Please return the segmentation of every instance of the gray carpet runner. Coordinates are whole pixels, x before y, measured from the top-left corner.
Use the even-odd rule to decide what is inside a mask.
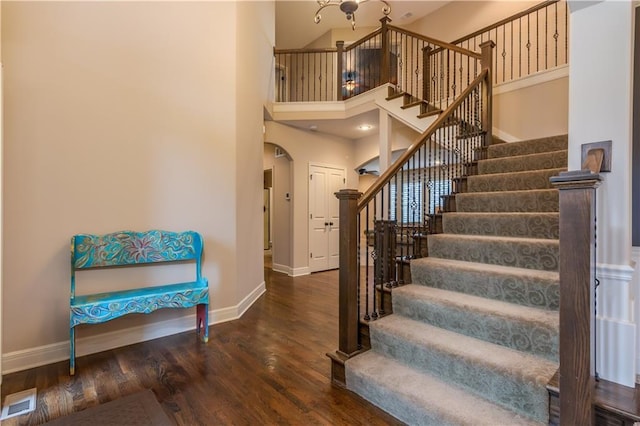
[[[567,169],[567,135],[527,141],[494,145],[488,148],[488,159],[478,161],[477,175],[467,177],[466,193],[455,194],[455,212],[443,213],[443,234],[428,235],[428,257],[411,261],[412,283],[394,289],[392,295],[393,313],[370,323],[371,350],[346,361],[346,383],[349,388],[409,425],[513,425],[547,424],[549,412],[546,384],[558,369],[558,308],[559,304],[558,249],[558,193],[549,186],[549,177]]]

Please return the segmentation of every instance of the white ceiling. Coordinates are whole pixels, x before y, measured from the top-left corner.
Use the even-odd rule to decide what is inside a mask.
[[[318,38],[331,29],[336,28],[351,28],[351,24],[337,6],[326,7],[321,13],[322,19],[318,24],[314,24],[314,16],[319,7],[315,0],[276,0],[276,48],[283,49],[302,48]],[[447,1],[409,1],[405,0],[399,1],[388,1],[391,7],[390,17],[393,25],[404,26],[432,12],[449,2]],[[376,0],[369,0],[361,4],[355,14],[357,27],[378,27],[380,24],[379,20],[383,16],[382,11],[383,3]]]
[[[300,120],[280,120],[279,122],[304,130],[334,135],[349,139],[357,139],[378,133],[379,113],[377,109],[345,119]],[[359,126],[367,124],[372,127],[367,130],[360,129]]]

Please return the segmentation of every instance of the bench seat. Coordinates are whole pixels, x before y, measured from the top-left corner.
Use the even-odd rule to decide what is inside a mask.
[[[208,304],[209,298],[208,283],[205,277],[198,281],[189,282],[158,286],[76,296],[70,303],[71,313],[71,327],[81,324],[95,324],[105,322],[132,313],[142,313],[147,314],[161,308],[184,308],[196,306],[200,304]]]
[[[146,232],[121,231],[102,235],[84,234],[75,235],[71,238],[70,317],[70,375],[75,375],[75,353],[76,327],[85,324],[96,324],[108,321],[133,313],[142,313],[147,314],[162,308],[185,308],[196,307],[196,332],[203,342],[208,342],[208,324],[209,289],[207,278],[202,276],[202,262],[203,240],[201,235],[194,231],[174,232],[162,230],[151,230]],[[192,263],[195,267],[195,281],[144,287],[76,296],[76,271],[169,263]]]

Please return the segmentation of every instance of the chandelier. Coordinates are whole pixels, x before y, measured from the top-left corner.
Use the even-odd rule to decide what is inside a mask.
[[[351,23],[352,30],[355,30],[355,12],[358,8],[359,4],[366,2],[370,0],[317,0],[319,8],[316,12],[314,20],[317,25],[322,19],[320,12],[327,7],[332,6],[339,6],[340,10],[345,13],[346,17]],[[385,16],[389,15],[391,11],[390,5],[384,0],[377,0],[384,4],[382,11]]]

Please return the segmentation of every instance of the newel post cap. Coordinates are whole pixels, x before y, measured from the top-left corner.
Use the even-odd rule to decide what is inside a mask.
[[[553,186],[560,190],[565,189],[592,188],[596,188],[600,185],[602,178],[600,174],[591,172],[590,170],[575,170],[573,171],[561,172],[559,175],[550,177],[550,181]]]
[[[362,196],[362,192],[359,191],[355,189],[343,189],[339,191],[334,193],[334,194],[337,198],[341,200],[344,199],[352,199],[356,200],[360,198]]]

